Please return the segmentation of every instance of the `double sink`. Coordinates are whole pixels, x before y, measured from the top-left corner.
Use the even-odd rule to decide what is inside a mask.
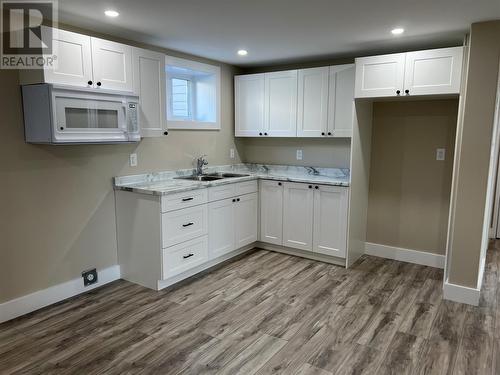
[[[245,177],[250,176],[247,174],[227,173],[223,172],[218,172],[216,173],[205,174],[199,175],[192,175],[188,176],[176,177],[173,179],[179,179],[195,181],[214,181],[228,178],[232,178]]]

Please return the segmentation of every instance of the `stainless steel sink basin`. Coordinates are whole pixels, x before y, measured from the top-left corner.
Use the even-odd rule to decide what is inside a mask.
[[[196,181],[213,181],[223,179],[223,177],[213,176],[206,175],[202,175],[200,176],[188,176],[176,177],[173,179],[180,179]]]
[[[250,175],[246,174],[243,174],[224,172],[219,172],[215,173],[211,173],[206,175],[209,176],[214,176],[224,178],[231,178],[246,177]]]

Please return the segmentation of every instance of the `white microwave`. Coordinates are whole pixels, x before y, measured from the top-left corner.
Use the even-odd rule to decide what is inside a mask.
[[[138,121],[138,108],[139,97],[128,93],[104,92],[102,90],[70,88],[48,84],[22,85],[22,92],[25,134],[25,140],[29,143],[66,144],[101,143],[124,143],[140,141],[140,129]]]

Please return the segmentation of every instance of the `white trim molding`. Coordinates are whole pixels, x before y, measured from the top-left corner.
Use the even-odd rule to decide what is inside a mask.
[[[438,268],[444,268],[445,262],[445,256],[422,251],[396,247],[385,245],[366,242],[365,245],[365,254],[395,260],[417,264]]]
[[[23,296],[0,304],[0,323],[13,319],[50,305],[91,290],[116,280],[120,279],[120,265],[115,265],[98,271],[98,282],[84,288],[82,276],[81,277]]]
[[[456,302],[477,306],[479,305],[480,295],[480,289],[476,288],[472,288],[450,283],[446,281],[443,287],[443,299],[450,300]]]

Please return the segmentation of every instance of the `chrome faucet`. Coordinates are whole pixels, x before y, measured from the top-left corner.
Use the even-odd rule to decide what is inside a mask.
[[[203,167],[209,164],[206,158],[208,156],[204,155],[200,155],[202,156],[198,157],[196,163],[197,161],[196,171],[197,175],[202,175],[203,173]]]

